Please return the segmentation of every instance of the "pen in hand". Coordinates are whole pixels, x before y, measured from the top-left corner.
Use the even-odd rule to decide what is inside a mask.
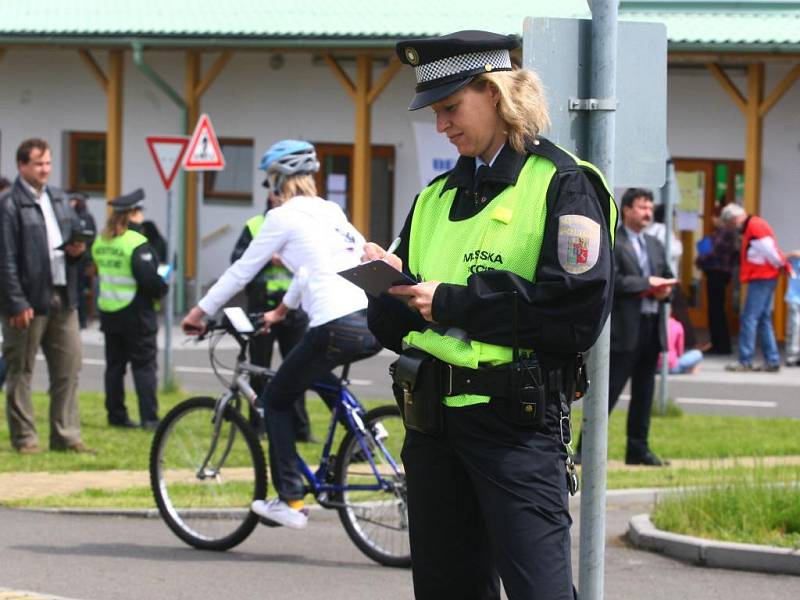
[[[392,254],[399,246],[401,242],[401,237],[396,237],[398,238],[395,238],[386,251],[387,254]]]

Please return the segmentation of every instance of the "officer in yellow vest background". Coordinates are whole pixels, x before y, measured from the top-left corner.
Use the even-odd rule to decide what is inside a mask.
[[[392,255],[373,243],[365,246],[366,259],[384,259],[420,283],[389,288],[389,295],[369,299],[369,328],[384,346],[402,354],[393,366],[394,389],[407,429],[402,455],[406,472],[414,591],[417,599],[500,599],[500,579],[509,597],[530,600],[573,600],[568,494],[577,487],[568,447],[570,403],[586,389],[582,354],[594,343],[610,311],[613,276],[612,249],[616,206],[599,171],[540,136],[550,122],[542,84],[534,72],[513,67],[509,51],[518,45],[514,37],[479,31],[463,31],[441,37],[403,41],[396,46],[400,60],[414,67],[418,85],[409,110],[432,107],[438,132],[445,134],[461,155],[453,169],[433,180],[418,196],[400,233],[400,244]]]
[[[253,364],[270,368],[274,344],[277,339],[282,358],[285,357],[304,335],[308,327],[308,317],[302,309],[289,311],[285,320],[272,326],[266,334],[253,337],[250,344],[250,359]],[[280,303],[292,280],[292,274],[281,262],[277,254],[254,279],[245,287],[248,313],[262,313],[276,308]],[[265,220],[265,212],[248,219],[231,255],[231,264],[239,259],[256,236]],[[305,394],[301,395],[292,407],[297,441],[304,442],[313,441],[310,423],[305,404]],[[262,395],[263,381],[255,378],[250,382],[260,400]]]
[[[97,267],[99,284],[98,305],[105,342],[105,401],[109,425],[120,427],[138,427],[130,418],[125,403],[124,377],[127,366],[130,362],[139,406],[139,414],[142,428],[153,430],[158,425],[156,338],[158,325],[155,305],[158,299],[166,294],[168,287],[158,272],[158,257],[145,236],[137,231],[144,218],[143,210],[144,190],[138,189],[132,193],[118,197],[110,203],[113,210],[103,230],[92,245],[92,257]]]

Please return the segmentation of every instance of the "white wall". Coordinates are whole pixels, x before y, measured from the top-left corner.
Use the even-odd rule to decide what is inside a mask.
[[[703,66],[696,69],[670,69],[668,83],[668,145],[673,157],[745,160],[745,118],[728,94]],[[764,121],[761,202],[761,215],[771,223],[780,244],[784,250],[800,248],[800,84],[796,83],[770,111]],[[790,68],[782,66],[769,66],[767,70],[765,97],[780,82]],[[729,76],[747,98],[746,71],[727,69]]]
[[[263,150],[279,138],[294,137],[320,142],[352,143],[354,134],[354,106],[326,64],[314,64],[309,54],[286,54],[283,68],[271,70],[267,53],[238,52],[203,97],[202,110],[209,113],[219,136],[254,138],[253,203],[249,205],[208,202],[201,213],[202,236],[228,224],[230,231],[204,248],[200,261],[202,282],[210,282],[226,267],[231,249],[246,219],[263,208],[264,193],[255,170]],[[36,135],[50,141],[54,155],[53,184],[66,184],[64,135],[69,131],[105,131],[107,98],[74,50],[10,49],[0,64],[0,172],[9,178],[15,175],[14,153],[20,140]],[[744,117],[707,70],[670,69],[668,85],[668,137],[671,155],[683,157],[744,159]],[[146,135],[179,134],[179,109],[135,67],[128,52],[125,67],[122,191],[143,187],[148,195],[148,216],[165,228],[164,192],[145,144]],[[800,84],[795,85],[765,119],[762,213],[772,224],[783,248],[800,248]],[[406,110],[414,85],[412,70],[403,68],[373,106],[372,143],[396,146],[394,229],[399,230],[420,186],[412,120],[433,120],[432,111],[425,109],[411,114]],[[146,61],[181,94],[183,89],[184,59],[183,52],[147,52]],[[787,71],[786,67],[769,67],[767,90],[771,90]],[[100,224],[105,220],[104,198],[91,199],[90,207]],[[732,79],[745,90],[744,73],[732,72]],[[105,53],[97,50],[96,59],[105,69]],[[206,57],[205,70],[212,64],[214,56]]]

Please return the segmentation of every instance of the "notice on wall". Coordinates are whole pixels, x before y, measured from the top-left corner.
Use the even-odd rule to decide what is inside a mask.
[[[676,213],[676,229],[680,231],[693,231],[697,228],[699,216],[697,212],[678,210]]]
[[[703,204],[703,200],[705,193],[705,174],[701,171],[677,171],[677,178],[680,194],[680,198],[677,209],[680,211],[691,212],[698,214],[702,212]]]
[[[416,145],[421,188],[427,186],[432,179],[438,175],[453,168],[458,158],[458,154],[455,147],[450,143],[445,135],[437,132],[434,124],[430,122],[413,122]]]
[[[326,178],[326,182],[327,200],[331,201],[339,205],[345,212],[347,208],[347,175],[338,173],[329,173]]]

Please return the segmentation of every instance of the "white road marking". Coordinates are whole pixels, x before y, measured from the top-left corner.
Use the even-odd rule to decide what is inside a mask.
[[[706,405],[725,406],[747,407],[760,408],[776,408],[778,403],[771,401],[754,401],[746,400],[724,399],[689,398],[682,398],[680,397],[676,399],[676,403],[681,404]]]
[[[175,366],[174,370],[179,373],[200,374],[206,374],[213,375],[214,371],[208,367],[179,366]],[[92,358],[83,358],[83,364],[93,366],[106,366],[105,360]],[[368,386],[373,384],[373,380],[357,379],[350,379],[348,383],[352,386]],[[225,375],[229,375],[233,372],[228,369],[220,369],[220,372]],[[37,354],[37,360],[43,361],[45,356]]]
[[[697,405],[722,406],[742,407],[763,408],[777,408],[777,403],[772,401],[759,401],[728,399],[713,399],[703,398],[679,397],[675,399],[676,404]],[[630,394],[620,394],[620,400],[630,401]]]

